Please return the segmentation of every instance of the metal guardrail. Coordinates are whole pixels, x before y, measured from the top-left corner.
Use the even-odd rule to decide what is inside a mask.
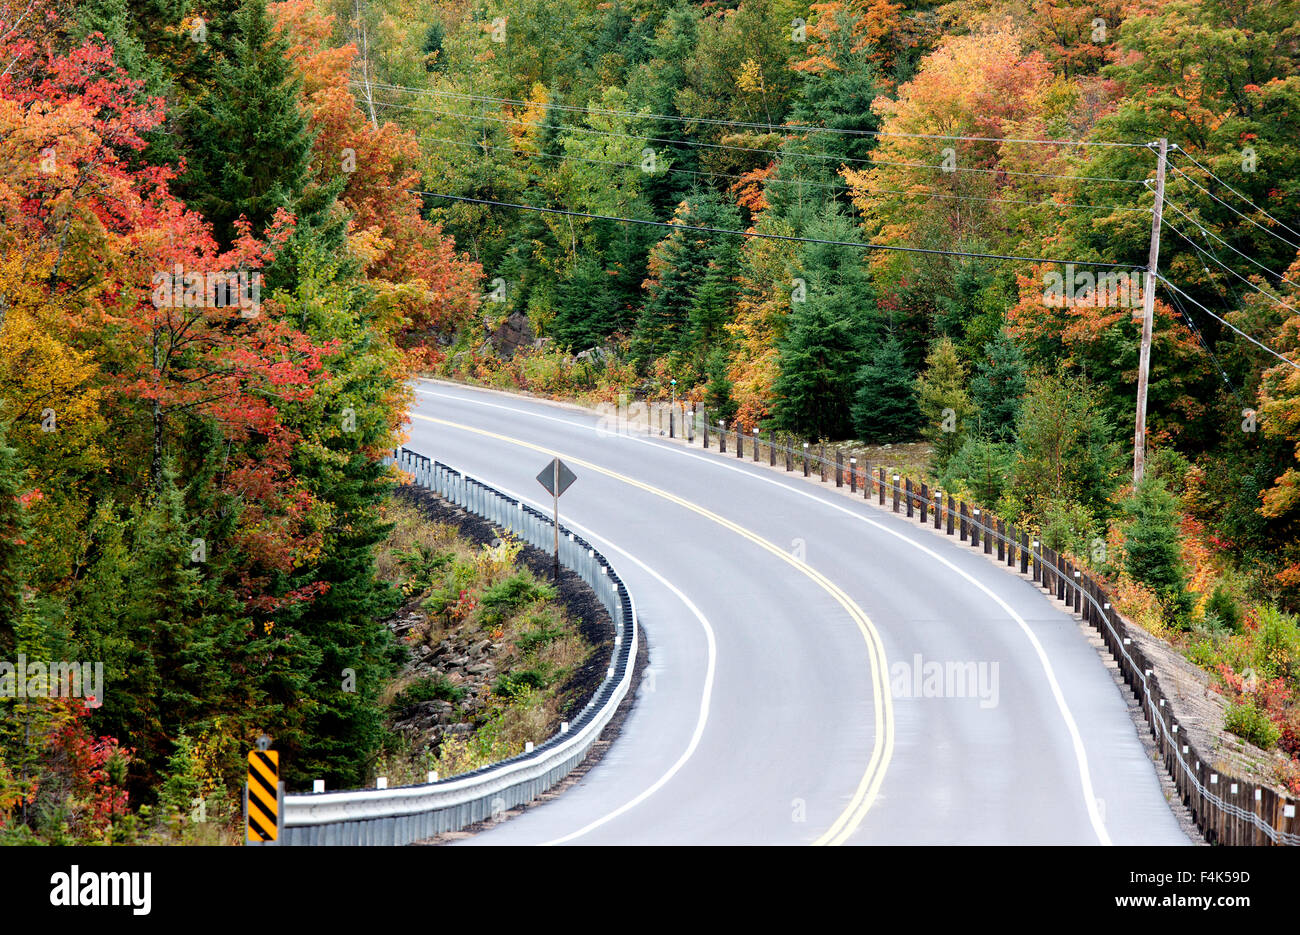
[[[615,628],[612,662],[598,690],[578,716],[536,749],[466,774],[427,784],[379,789],[285,795],[281,845],[401,845],[465,827],[531,801],[556,784],[584,759],[630,689],[637,649],[636,611],[631,595],[605,556],[560,524],[560,563],[583,578],[609,612]],[[553,519],[475,479],[410,450],[400,448],[385,461],[412,475],[415,483],[513,533],[526,542],[547,551],[553,547],[554,527]]]

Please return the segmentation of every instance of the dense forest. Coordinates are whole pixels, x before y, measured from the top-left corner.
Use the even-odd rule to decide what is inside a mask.
[[[1114,580],[1130,615],[1218,674],[1244,736],[1289,758],[1280,780],[1300,785],[1300,426],[1300,2],[961,0],[946,2],[735,0],[286,0],[0,0],[0,660],[97,660],[106,672],[100,704],[0,693],[0,834],[16,839],[87,840],[131,834],[141,815],[185,812],[196,793],[235,805],[243,754],[261,733],[276,737],[291,788],[321,777],[333,788],[363,783],[385,743],[380,696],[402,653],[383,624],[401,593],[375,569],[392,478],[378,458],[402,440],[410,376],[432,374],[580,400],[685,398],[716,420],[816,439],[928,443],[930,477],[1024,523]],[[1147,476],[1135,489],[1131,470],[1143,284],[1151,235],[1161,137],[1169,140],[1149,384]]]

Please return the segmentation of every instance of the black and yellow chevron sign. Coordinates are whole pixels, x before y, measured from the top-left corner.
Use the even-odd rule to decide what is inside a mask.
[[[278,832],[278,750],[258,750],[248,753],[247,800],[247,842],[262,843],[276,841]]]

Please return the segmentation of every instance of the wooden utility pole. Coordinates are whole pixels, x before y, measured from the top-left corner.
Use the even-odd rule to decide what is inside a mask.
[[[1145,466],[1145,440],[1148,381],[1153,322],[1155,288],[1159,251],[1166,169],[1168,139],[1161,137],[1158,142],[1158,159],[1156,188],[1148,263],[1144,278],[1143,299],[1143,317],[1137,395],[1134,447],[1134,484],[1135,488],[1143,478]]]

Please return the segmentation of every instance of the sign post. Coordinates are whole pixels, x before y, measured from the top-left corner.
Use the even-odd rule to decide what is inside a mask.
[[[538,481],[553,497],[554,541],[553,566],[553,578],[558,581],[559,573],[558,548],[559,542],[558,499],[576,479],[576,475],[558,458],[554,458],[537,476]]]

